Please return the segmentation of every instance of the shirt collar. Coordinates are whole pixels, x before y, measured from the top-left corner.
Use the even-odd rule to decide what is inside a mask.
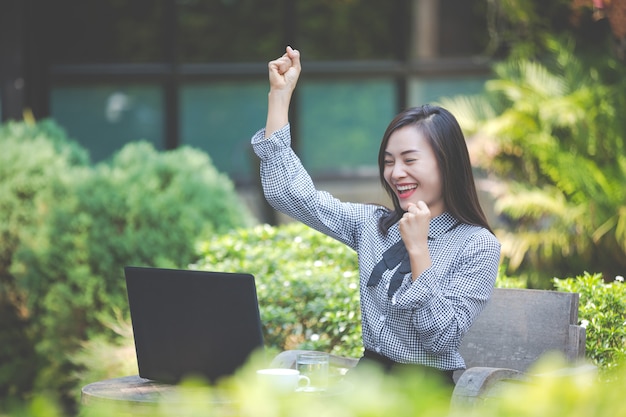
[[[428,238],[433,240],[436,239],[455,227],[461,222],[450,213],[446,211],[440,215],[430,220],[429,233]]]

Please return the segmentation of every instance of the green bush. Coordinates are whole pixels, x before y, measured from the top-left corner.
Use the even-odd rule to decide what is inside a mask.
[[[34,125],[12,122],[0,125],[0,397],[19,395],[30,390],[38,367],[32,341],[28,333],[28,324],[30,312],[25,305],[30,294],[19,286],[11,272],[15,254],[24,245],[28,245],[37,240],[42,219],[49,215],[51,209],[61,203],[73,179],[73,173],[81,170],[90,163],[86,151],[66,138],[65,133],[49,120]]]
[[[20,371],[9,362],[2,361],[0,372],[2,390],[14,394],[34,383],[33,389],[64,393],[72,397],[77,385],[72,357],[85,340],[98,337],[115,340],[119,337],[109,326],[119,314],[128,315],[123,269],[128,264],[167,267],[185,267],[196,258],[196,242],[237,227],[253,225],[254,220],[238,199],[230,180],[214,168],[209,157],[202,152],[188,148],[159,153],[149,144],[141,142],[128,144],[110,161],[94,167],[88,164],[84,152],[50,121],[35,125],[13,124],[6,126],[0,141],[2,159],[0,186],[12,192],[0,195],[2,241],[4,261],[1,284],[7,311],[13,311],[22,324],[19,343],[25,346],[23,352],[35,354],[24,358],[25,363],[34,363],[35,380],[16,388],[13,381],[22,378]],[[13,340],[16,336],[14,330],[2,328],[0,332],[6,357],[16,355]]]
[[[266,346],[280,350],[301,348],[322,350],[345,356],[359,357],[362,353],[358,285],[358,269],[356,253],[345,245],[299,223],[292,223],[278,227],[262,226],[240,230],[206,241],[200,246],[201,259],[196,266],[201,269],[251,273],[255,275]]]
[[[580,293],[579,310],[579,320],[586,329],[586,356],[602,369],[610,369],[615,367],[626,359],[626,285],[622,276],[617,276],[614,281],[608,283],[604,281],[601,274],[592,274],[586,273],[575,278],[559,279],[554,280],[555,287],[560,291]]]

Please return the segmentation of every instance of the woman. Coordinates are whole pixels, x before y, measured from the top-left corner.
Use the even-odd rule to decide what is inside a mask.
[[[383,136],[378,159],[381,182],[394,203],[393,209],[375,205],[342,202],[325,192],[316,190],[310,178],[291,148],[288,112],[291,98],[301,70],[299,52],[288,46],[283,56],[269,63],[270,87],[266,127],[252,138],[254,150],[261,159],[261,180],[266,198],[273,207],[353,248],[358,253],[364,355],[358,364],[371,362],[381,364],[388,370],[404,364],[441,374],[452,384],[452,371],[466,367],[458,349],[461,340],[489,299],[497,276],[501,246],[490,229],[478,201],[466,144],[458,123],[447,110],[432,105],[405,110],[391,122]]]

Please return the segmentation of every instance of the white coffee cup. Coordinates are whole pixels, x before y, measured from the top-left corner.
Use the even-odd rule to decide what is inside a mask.
[[[300,375],[299,370],[284,368],[270,368],[266,369],[257,370],[257,380],[271,389],[281,393],[292,392],[302,386],[308,386],[310,383],[310,379],[306,376]]]

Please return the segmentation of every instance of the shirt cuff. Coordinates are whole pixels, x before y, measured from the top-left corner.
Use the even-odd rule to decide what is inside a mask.
[[[268,159],[277,153],[275,152],[291,147],[290,124],[287,124],[280,129],[272,134],[269,138],[265,139],[265,130],[264,128],[257,131],[252,138],[251,142],[254,151],[260,159]]]
[[[419,309],[424,307],[434,298],[434,294],[439,293],[439,286],[435,275],[431,267],[422,273],[415,281],[411,281],[411,275],[404,279],[409,281],[402,284],[396,293],[392,298],[392,304],[401,309]]]

